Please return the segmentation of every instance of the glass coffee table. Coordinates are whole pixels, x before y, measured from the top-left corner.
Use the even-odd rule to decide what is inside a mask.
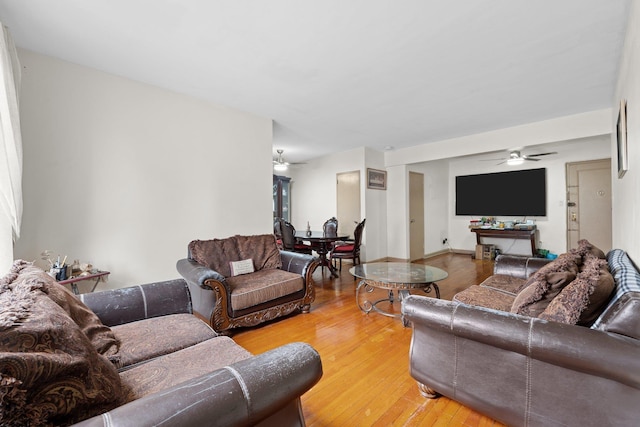
[[[356,290],[356,301],[361,311],[368,313],[374,310],[388,317],[400,317],[400,315],[386,311],[378,307],[379,302],[395,302],[394,291],[397,291],[399,301],[409,294],[410,289],[419,289],[429,294],[433,289],[437,298],[441,298],[438,286],[435,282],[448,278],[448,273],[444,270],[426,265],[409,263],[387,262],[361,264],[350,268],[349,272],[360,280]],[[376,288],[389,290],[388,297],[371,302],[366,298],[361,304],[359,296],[363,288],[369,294]]]

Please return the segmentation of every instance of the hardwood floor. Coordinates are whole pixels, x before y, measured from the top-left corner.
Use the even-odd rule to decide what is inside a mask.
[[[257,327],[238,331],[233,334],[233,339],[255,355],[289,342],[300,341],[311,344],[321,355],[324,373],[322,379],[301,398],[307,426],[501,426],[503,425],[445,397],[429,400],[420,395],[416,384],[409,374],[408,360],[411,328],[404,328],[400,320],[375,313],[365,314],[358,309],[355,299],[356,282],[348,272],[350,264],[345,262],[339,278],[332,279],[327,271],[315,270],[316,299],[309,314],[298,314]],[[420,262],[444,269],[450,276],[439,283],[442,299],[450,299],[457,292],[473,284],[478,284],[492,273],[493,261],[472,260],[469,255],[443,254]],[[397,302],[393,309],[400,311]]]

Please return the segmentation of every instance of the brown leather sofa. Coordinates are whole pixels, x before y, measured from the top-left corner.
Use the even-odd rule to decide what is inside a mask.
[[[615,282],[615,290],[598,317],[590,326],[564,323],[570,316],[548,321],[541,315],[534,317],[457,301],[446,301],[420,296],[410,296],[403,301],[403,319],[412,324],[413,332],[410,354],[410,373],[417,381],[425,397],[446,396],[508,425],[519,426],[590,426],[637,425],[640,415],[640,281],[640,273],[624,251],[617,249],[607,253],[606,264]],[[519,270],[512,258],[508,269],[522,277],[527,277],[526,270],[534,266],[521,258]],[[483,287],[472,296],[482,295],[485,302],[487,294],[506,293],[495,288]],[[563,288],[549,304],[567,301]],[[579,276],[564,287],[576,283]],[[533,283],[536,273],[528,279]]]
[[[4,309],[0,315],[0,396],[0,426],[40,425],[115,426],[156,426],[251,425],[304,426],[299,397],[314,385],[323,374],[319,354],[309,344],[292,343],[255,356],[225,336],[221,336],[192,314],[192,303],[187,284],[179,279],[75,296],[41,270],[19,260],[8,275],[0,280],[0,298]]]
[[[222,239],[202,240],[194,240],[188,244],[188,257],[177,262],[177,270],[187,282],[192,296],[194,313],[206,321],[218,332],[227,332],[232,328],[253,326],[272,319],[287,315],[297,310],[305,313],[309,311],[311,302],[315,299],[312,274],[319,264],[318,259],[310,255],[279,250],[274,234],[243,236],[238,235]],[[233,267],[238,265],[249,268],[238,270]]]

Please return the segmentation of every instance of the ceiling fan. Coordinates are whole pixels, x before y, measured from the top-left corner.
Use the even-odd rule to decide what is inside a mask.
[[[279,171],[285,171],[289,168],[287,167],[291,165],[305,164],[303,163],[290,163],[285,161],[283,157],[283,151],[285,150],[279,149],[277,150],[276,150],[278,154],[276,158],[273,161],[274,166],[274,170]]]
[[[527,161],[539,161],[539,157],[557,154],[557,152],[549,152],[536,154],[524,155],[518,150],[514,150],[509,152],[509,157],[500,159],[486,159],[490,161],[502,160],[499,164],[507,163],[509,165],[519,165]]]

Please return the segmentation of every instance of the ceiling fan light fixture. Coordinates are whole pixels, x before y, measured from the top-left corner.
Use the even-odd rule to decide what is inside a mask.
[[[286,164],[282,163],[278,163],[274,164],[274,170],[279,171],[285,171],[288,169]]]
[[[507,164],[511,166],[513,166],[520,165],[524,163],[524,158],[520,157],[512,157],[507,160]]]

